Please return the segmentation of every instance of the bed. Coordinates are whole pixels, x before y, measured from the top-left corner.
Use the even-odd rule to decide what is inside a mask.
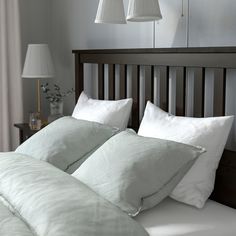
[[[203,209],[198,209],[170,199],[166,196],[173,197],[173,191],[197,163],[204,161],[210,150],[200,146],[171,140],[136,134],[142,118],[145,105],[151,106],[150,101],[164,110],[156,109],[167,117],[168,123],[172,118],[176,120],[180,116],[186,121],[186,116],[205,117],[206,77],[210,67],[214,72],[213,105],[213,116],[224,116],[219,118],[202,119],[215,123],[219,119],[221,125],[213,133],[220,137],[224,135],[223,125],[228,119],[228,129],[225,142],[234,118],[226,116],[226,83],[230,69],[236,68],[236,48],[193,48],[191,49],[139,49],[95,50],[74,50],[75,60],[75,88],[77,105],[87,101],[92,105],[86,120],[72,116],[60,118],[40,131],[21,145],[13,153],[0,153],[0,235],[39,236],[92,236],[101,235],[106,236],[203,235],[235,235],[236,205],[236,153],[225,149],[218,169],[213,192]],[[97,65],[98,84],[96,92],[100,100],[92,100],[83,93],[85,81],[85,67],[87,63]],[[112,110],[111,122],[123,120],[120,124],[120,130],[117,126],[88,120],[97,114],[99,103],[101,116],[105,114],[104,104],[110,103],[107,99],[121,107],[121,102],[126,104],[128,113],[123,110],[116,113]],[[188,88],[190,67],[194,77],[192,90]],[[216,163],[212,165],[214,172],[210,176],[214,181]],[[203,169],[200,169],[196,176],[203,176]],[[129,127],[133,129],[126,129],[132,107]],[[175,117],[164,111],[169,111],[179,116]],[[193,94],[191,102],[186,94]],[[194,130],[198,130],[200,126],[193,126]],[[194,107],[189,111],[189,103]],[[222,153],[224,145],[220,143]],[[202,135],[198,136],[205,141]],[[133,98],[119,101],[125,98]]]
[[[139,126],[143,113],[145,103],[149,100],[160,106],[163,110],[172,112],[177,115],[184,116],[203,117],[206,115],[205,110],[205,79],[208,69],[214,70],[213,107],[213,116],[224,116],[226,108],[226,82],[229,70],[236,68],[236,48],[226,48],[183,48],[161,49],[114,49],[106,50],[74,50],[75,64],[76,100],[84,89],[85,69],[84,64],[97,64],[98,78],[97,94],[99,99],[120,99],[128,97],[132,97],[134,101],[130,126],[136,130]],[[149,211],[142,213],[135,219],[144,226],[151,235],[235,235],[236,231],[235,225],[236,213],[236,184],[234,180],[236,179],[236,153],[233,151],[225,150],[217,171],[214,190],[204,209],[198,210],[186,205],[168,199]],[[193,104],[192,112],[188,113],[188,96],[185,96],[188,92],[187,82],[190,68],[194,74],[192,106]],[[176,87],[173,89],[171,82],[171,76],[173,76],[173,68],[175,72],[175,79]],[[174,107],[169,107],[171,103],[171,92],[175,97]]]

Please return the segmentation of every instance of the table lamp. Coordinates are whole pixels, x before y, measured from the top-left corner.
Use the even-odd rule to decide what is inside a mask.
[[[28,47],[25,62],[23,71],[22,78],[37,79],[37,111],[40,116],[41,110],[41,106],[40,79],[46,78],[50,78],[54,77],[54,69],[51,54],[49,48],[47,44],[29,44]]]

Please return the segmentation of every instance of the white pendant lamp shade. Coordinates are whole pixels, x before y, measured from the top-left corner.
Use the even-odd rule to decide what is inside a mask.
[[[96,15],[95,23],[101,23],[120,24],[126,24],[126,23],[123,0],[100,0],[97,12],[97,17]]]
[[[140,22],[152,21],[156,21],[162,19],[162,17],[158,0],[129,0],[128,13],[127,17],[127,21]]]
[[[47,44],[29,44],[28,47],[23,71],[22,78],[50,78],[54,76],[54,69],[52,59],[49,48]]]

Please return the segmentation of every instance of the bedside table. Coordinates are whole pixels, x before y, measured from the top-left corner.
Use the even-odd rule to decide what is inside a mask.
[[[33,135],[39,131],[40,130],[31,130],[29,126],[29,124],[25,123],[21,124],[14,124],[14,128],[15,127],[19,129],[19,136],[20,144],[21,144]]]

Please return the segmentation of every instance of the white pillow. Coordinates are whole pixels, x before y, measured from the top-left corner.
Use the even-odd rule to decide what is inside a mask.
[[[118,128],[121,130],[125,130],[127,127],[129,119],[133,101],[132,98],[114,101],[98,100],[92,99],[87,96],[84,92],[82,92],[75,107],[72,116],[73,118],[91,121],[101,123],[109,126]]]
[[[138,134],[142,136],[166,139],[196,146],[201,146],[205,148],[207,152],[202,155],[196,162],[173,191],[170,196],[174,199],[197,207],[198,208],[202,208],[213,190],[215,178],[215,173],[224,149],[234,118],[233,116],[206,118],[177,117],[169,114],[149,102],[148,102],[146,107],[144,116],[139,129]]]

